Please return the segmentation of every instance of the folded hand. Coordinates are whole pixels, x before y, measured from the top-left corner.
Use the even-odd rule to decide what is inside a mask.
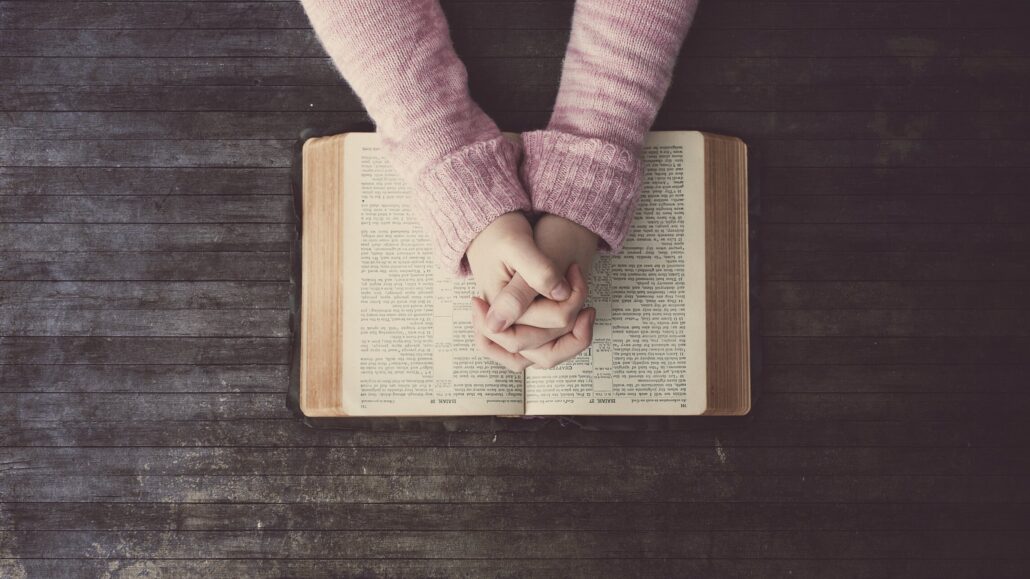
[[[472,272],[486,299],[472,298],[473,323],[477,348],[484,354],[514,371],[520,371],[529,366],[549,368],[575,356],[590,346],[595,313],[593,308],[582,309],[587,297],[586,279],[597,247],[597,236],[582,226],[554,215],[543,215],[533,228],[520,214],[510,213],[496,220],[473,241],[467,253]]]

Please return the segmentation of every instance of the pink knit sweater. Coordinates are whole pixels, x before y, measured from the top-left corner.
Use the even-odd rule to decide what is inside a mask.
[[[668,88],[676,57],[696,8],[697,0],[577,0],[557,101],[548,128],[523,134],[524,159],[520,162],[520,148],[503,138],[497,126],[469,96],[466,70],[453,49],[446,20],[437,0],[301,0],[315,31],[334,63],[366,107],[395,166],[413,187],[415,213],[435,242],[437,256],[446,269],[466,276],[465,250],[478,233],[500,215],[514,211],[553,213],[579,223],[599,235],[602,251],[618,251],[624,241],[639,194],[641,177],[640,148]]]

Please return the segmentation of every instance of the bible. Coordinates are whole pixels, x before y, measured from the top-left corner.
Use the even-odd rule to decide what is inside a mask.
[[[301,158],[301,272],[299,348],[300,408],[305,416],[612,415],[742,415],[750,411],[750,377],[746,145],[739,139],[693,131],[657,131],[649,134],[642,152],[644,178],[634,220],[621,253],[597,256],[588,278],[588,304],[597,309],[592,344],[585,352],[555,367],[514,373],[480,354],[474,347],[470,297],[478,293],[472,278],[457,278],[441,270],[433,259],[430,240],[415,219],[410,204],[410,190],[382,152],[376,133],[351,132],[305,140]]]

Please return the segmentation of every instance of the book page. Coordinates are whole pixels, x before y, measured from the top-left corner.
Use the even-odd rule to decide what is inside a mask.
[[[630,232],[621,254],[597,256],[588,281],[590,304],[597,309],[592,347],[575,358],[549,370],[529,369],[526,374],[526,414],[700,414],[706,407],[704,140],[700,132],[651,132],[643,150],[644,180],[640,199]]]
[[[433,259],[430,240],[416,219],[410,201],[411,191],[379,148],[379,136],[373,133],[350,133],[344,144],[343,277],[343,388],[345,412],[354,415],[475,415],[522,414],[524,375],[513,373],[479,354],[473,343],[470,297],[477,294],[472,278],[458,279],[442,270]]]

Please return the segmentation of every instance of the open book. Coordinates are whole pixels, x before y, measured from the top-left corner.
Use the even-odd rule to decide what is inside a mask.
[[[598,256],[588,279],[589,303],[597,309],[592,345],[584,353],[554,368],[511,372],[475,351],[470,297],[478,293],[472,279],[456,279],[435,265],[429,240],[411,211],[409,190],[383,153],[375,133],[347,133],[306,140],[302,156],[302,259],[300,319],[300,408],[308,416],[573,415],[652,415],[745,414],[750,410],[746,149],[739,139],[696,132],[651,132],[643,149],[644,185],[629,236],[620,254]]]

